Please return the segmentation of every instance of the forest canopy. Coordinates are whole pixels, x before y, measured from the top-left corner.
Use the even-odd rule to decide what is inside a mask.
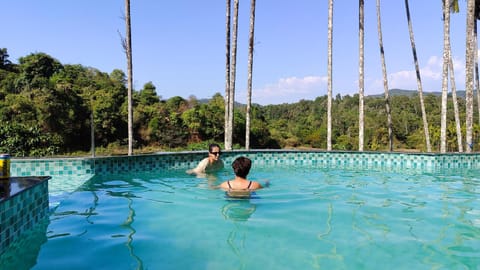
[[[0,152],[7,152],[14,156],[43,156],[62,155],[80,151],[89,152],[92,144],[92,128],[96,147],[126,146],[127,142],[127,93],[125,72],[117,69],[108,74],[95,68],[78,65],[64,64],[46,53],[35,53],[19,58],[18,63],[9,61],[7,49],[3,48],[0,53]],[[134,148],[155,147],[159,149],[194,149],[195,145],[203,145],[210,141],[223,142],[225,109],[223,96],[217,92],[210,100],[199,100],[193,95],[186,99],[178,96],[167,99],[158,96],[155,85],[149,82],[133,93],[133,110]],[[273,148],[308,148],[325,149],[327,133],[327,96],[320,96],[313,100],[302,100],[295,103],[263,106],[256,104],[252,105],[250,145],[252,149]],[[419,98],[415,91],[399,91],[390,95],[393,125],[394,150],[425,151],[425,142]],[[358,150],[358,95],[338,95],[333,99],[332,114],[332,144],[334,150]],[[388,149],[388,133],[384,98],[380,96],[365,97],[365,151],[384,151]],[[440,146],[440,95],[429,94],[424,97],[433,151],[438,151]],[[245,145],[245,105],[235,104],[233,141],[237,149]],[[452,100],[450,96],[448,106],[447,151],[457,151],[456,134]],[[465,100],[459,97],[460,119],[465,119]],[[474,148],[478,148],[479,124],[474,124]],[[465,135],[465,125],[463,121],[462,128]],[[477,116],[474,123],[478,123]]]

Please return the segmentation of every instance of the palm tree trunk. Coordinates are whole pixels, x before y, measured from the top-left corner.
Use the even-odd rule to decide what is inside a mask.
[[[93,87],[89,86],[85,89],[87,91],[85,91],[89,97],[90,118],[90,147],[91,157],[95,159],[96,154],[95,145],[95,131],[94,112],[95,112],[94,107],[95,91]]]
[[[332,54],[333,32],[333,0],[329,0],[328,5],[329,3],[328,14],[328,69],[328,87],[327,108],[327,151],[332,151]]]
[[[452,97],[454,109],[454,113],[456,129],[457,139],[458,152],[463,152],[463,144],[460,118],[459,114],[458,101],[456,93],[456,87],[454,71],[453,60],[451,49],[451,43],[449,39],[448,44],[448,51],[449,59],[448,68],[450,75],[450,80],[452,92]],[[458,12],[458,0],[450,1],[448,9],[446,6],[445,0],[443,0],[444,12]],[[446,19],[444,15],[444,20]]]
[[[480,90],[479,92],[480,86],[479,76],[478,57],[478,50],[474,50],[475,54],[474,61],[475,59],[475,86],[477,97],[477,103],[479,118],[479,125],[480,123]],[[474,43],[475,43],[474,47],[477,48],[478,48],[478,37],[477,24],[477,20],[475,20],[474,25]]]
[[[364,151],[364,0],[359,0],[359,136],[359,151]]]
[[[451,53],[451,48],[449,48],[449,64],[450,78],[452,93],[452,97],[454,108],[454,114],[456,127],[457,139],[458,148],[458,152],[463,152],[463,144],[460,118],[459,114],[458,101],[456,93],[456,86],[455,81],[454,70],[453,61]]]
[[[229,107],[230,101],[230,59],[231,57],[230,46],[231,30],[230,32],[231,24],[230,20],[231,16],[231,0],[226,0],[226,74],[225,95],[224,102],[225,108],[225,112],[224,139],[225,149],[228,145],[231,149],[231,136],[229,132],[229,123],[230,105]]]
[[[466,62],[465,66],[466,74],[465,84],[466,98],[466,145],[467,143],[466,152],[468,153],[472,152],[473,148],[473,143],[472,139],[473,135],[473,87],[474,85],[473,78],[475,50],[474,35],[475,13],[475,0],[468,0],[467,5],[467,11],[466,34]]]
[[[92,158],[95,158],[95,137],[94,120],[94,116],[93,99],[93,95],[91,95],[90,100],[90,106],[91,110],[90,117],[90,128],[91,128],[90,132],[91,146],[91,150]]]
[[[126,12],[126,47],[127,61],[128,83],[128,154],[129,156],[133,154],[133,103],[132,99],[133,83],[133,77],[132,56],[131,33],[130,7],[130,0],[125,0]]]
[[[393,151],[393,143],[392,118],[391,114],[389,94],[387,74],[384,49],[383,42],[381,24],[381,19],[380,0],[377,0],[377,28],[379,43],[381,58],[382,66],[383,80],[385,95],[385,105],[387,116],[388,135],[389,139],[389,151]]]
[[[250,137],[251,107],[252,85],[253,59],[254,44],[254,40],[255,8],[255,0],[251,0],[250,28],[249,39],[249,47],[248,70],[248,80],[247,84],[248,84],[247,96],[246,117],[246,135],[245,146],[246,150],[250,150]]]
[[[233,134],[234,112],[235,86],[236,78],[236,61],[237,47],[238,25],[238,20],[239,0],[234,0],[234,8],[233,31],[233,42],[231,60],[231,73],[230,77],[229,98],[229,113],[228,118],[229,116],[228,123],[228,139],[229,137],[228,143],[225,147],[226,150],[232,150],[233,142]]]
[[[446,124],[447,112],[447,104],[448,82],[448,68],[450,57],[449,51],[450,45],[450,9],[449,11],[450,4],[450,0],[445,0],[443,5],[444,21],[444,37],[443,60],[442,85],[441,113],[440,143],[440,152],[445,154],[446,150],[446,130],[447,122]]]
[[[419,66],[417,56],[415,43],[412,24],[409,9],[408,0],[405,0],[406,13],[408,24],[410,38],[413,56],[415,64],[418,90],[421,108],[424,131],[426,144],[427,152],[432,152],[431,147],[429,135],[429,130],[426,112],[425,109],[422,84],[421,79]]]

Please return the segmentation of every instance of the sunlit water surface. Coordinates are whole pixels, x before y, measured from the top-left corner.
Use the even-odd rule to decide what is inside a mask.
[[[234,200],[226,198],[223,191],[210,188],[232,177],[230,169],[205,178],[197,178],[180,171],[95,177],[64,199],[56,206],[44,231],[14,247],[15,253],[7,253],[1,258],[0,269],[7,269],[276,269],[480,269],[480,179],[475,171],[450,172],[446,174],[426,174],[299,168],[285,166],[277,168],[253,168],[249,178],[261,182],[270,181],[271,187],[258,191],[250,200]]]

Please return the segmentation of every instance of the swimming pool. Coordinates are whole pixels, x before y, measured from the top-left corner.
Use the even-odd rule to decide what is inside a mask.
[[[207,179],[186,175],[183,169],[141,173],[98,175],[86,182],[57,205],[43,231],[33,232],[29,240],[17,244],[13,251],[2,255],[1,262],[6,269],[379,269],[478,269],[480,262],[480,203],[478,199],[480,192],[479,170],[452,169],[433,173],[420,173],[413,171],[366,170],[323,168],[290,164],[279,166],[258,166],[254,164],[249,179],[261,181],[270,180],[271,187],[258,191],[251,200],[232,200],[225,197],[223,192],[209,187],[232,177],[230,169],[226,169]]]

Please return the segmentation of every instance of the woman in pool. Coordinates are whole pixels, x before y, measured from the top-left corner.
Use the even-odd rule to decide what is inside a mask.
[[[219,171],[217,170],[223,169],[224,165],[222,160],[220,158],[221,153],[220,146],[217,144],[213,143],[209,145],[209,152],[208,157],[205,158],[198,164],[196,168],[188,170],[187,173],[192,174],[204,174],[210,172]]]
[[[235,159],[232,165],[235,175],[234,180],[225,181],[219,185],[220,188],[225,190],[229,196],[234,197],[249,197],[251,192],[252,191],[263,188],[263,187],[259,182],[247,180],[247,176],[250,170],[251,166],[251,160],[247,158],[242,156]]]

